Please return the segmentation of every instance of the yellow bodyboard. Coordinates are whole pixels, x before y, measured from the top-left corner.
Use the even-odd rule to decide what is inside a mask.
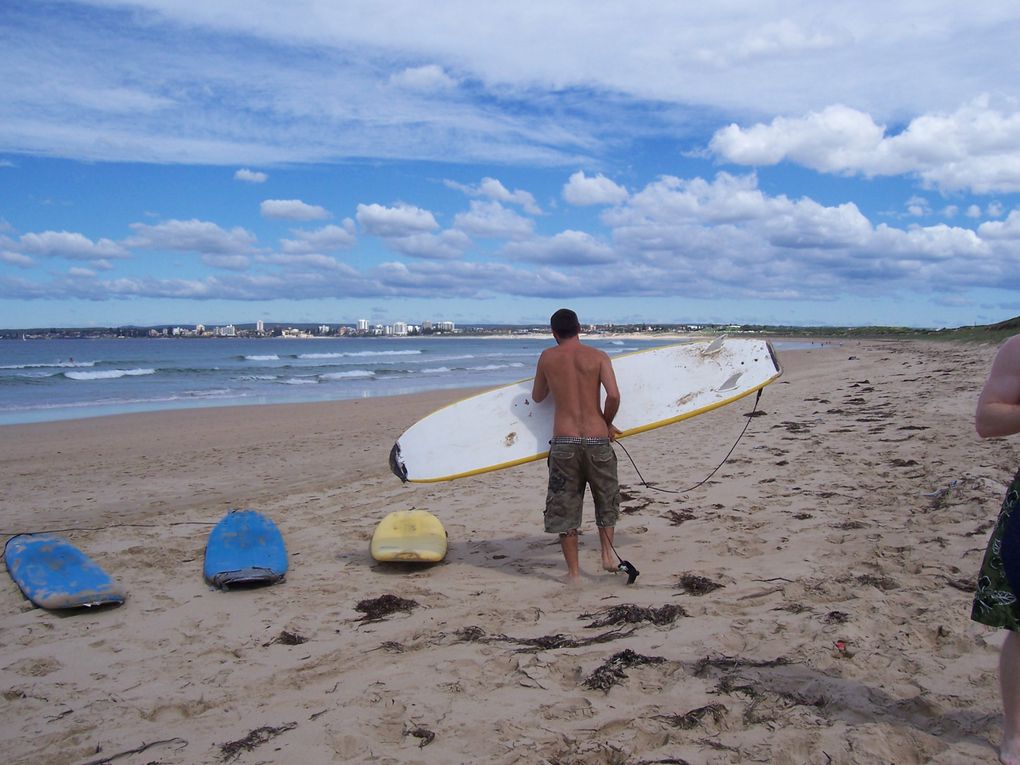
[[[372,537],[370,549],[373,560],[384,562],[400,561],[405,562],[439,562],[445,557],[447,550],[447,534],[442,524],[436,516],[424,510],[405,510],[390,513],[379,523]]]

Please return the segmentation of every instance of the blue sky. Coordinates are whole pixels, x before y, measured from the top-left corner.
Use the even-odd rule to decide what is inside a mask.
[[[5,0],[0,9],[0,327],[277,321],[542,322],[559,306],[575,306],[584,321],[743,322],[779,324],[953,326],[1000,321],[1020,314],[1020,11],[1014,2],[827,3],[732,0],[717,3],[461,2],[360,2],[185,0],[62,2]]]

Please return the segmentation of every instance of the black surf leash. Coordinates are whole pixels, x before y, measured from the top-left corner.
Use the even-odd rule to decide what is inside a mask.
[[[720,470],[730,457],[749,427],[752,420],[755,416],[763,389],[759,388],[751,413],[746,415],[747,421],[738,437],[720,464],[701,481],[688,488],[681,490],[664,489],[648,482],[644,478],[631,455],[619,440],[614,440],[614,444],[620,446],[632,464],[643,486],[647,488],[665,493],[683,494],[700,487],[708,481]]]
[[[625,572],[628,576],[628,580],[626,584],[630,585],[634,583],[640,572],[631,562],[623,560],[622,558],[616,550],[612,542],[610,541],[610,546],[619,561],[618,570]]]

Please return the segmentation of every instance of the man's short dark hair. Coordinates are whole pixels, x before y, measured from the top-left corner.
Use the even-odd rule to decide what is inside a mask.
[[[572,309],[563,308],[556,311],[552,316],[550,320],[550,325],[553,332],[560,338],[570,338],[578,335],[580,331],[580,324],[576,313]]]

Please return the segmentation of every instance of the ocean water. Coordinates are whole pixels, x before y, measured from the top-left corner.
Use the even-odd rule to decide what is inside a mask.
[[[540,352],[551,344],[551,339],[441,338],[414,338],[244,339],[239,338],[50,340],[0,341],[0,425],[80,418],[130,412],[209,406],[325,401],[406,394],[433,389],[496,386],[531,377]],[[584,340],[612,355],[670,343],[663,340]]]

